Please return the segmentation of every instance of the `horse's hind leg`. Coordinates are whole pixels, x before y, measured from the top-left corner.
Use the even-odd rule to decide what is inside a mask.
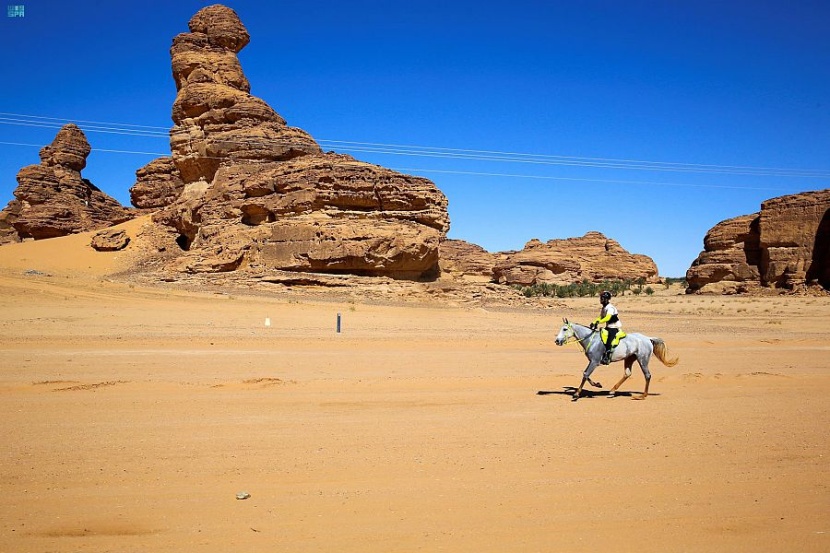
[[[648,365],[649,359],[648,358],[644,359],[638,359],[638,363],[639,363],[644,375],[645,381],[645,386],[644,391],[642,395],[633,397],[633,399],[640,400],[646,399],[648,395],[649,387],[651,376]]]
[[[609,393],[609,397],[614,397],[619,387],[631,376],[633,364],[637,356],[628,356],[624,361],[624,374],[622,378],[613,386]]]

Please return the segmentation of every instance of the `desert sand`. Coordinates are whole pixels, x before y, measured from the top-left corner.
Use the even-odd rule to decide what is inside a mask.
[[[547,310],[451,307],[434,300],[390,306],[338,297],[328,301],[275,287],[271,295],[129,284],[112,277],[125,264],[125,254],[92,252],[79,236],[0,247],[0,409],[3,446],[0,452],[0,552],[445,551],[454,552],[607,551],[830,551],[830,422],[829,299],[825,297],[748,297],[684,296],[673,290],[616,299],[626,330],[663,338],[681,363],[670,369],[653,360],[650,398],[632,402],[645,383],[638,369],[614,399],[595,389],[575,403],[569,395],[586,363],[577,345],[558,347],[552,342],[563,317],[587,323],[599,312],[596,298],[567,300]],[[619,362],[594,373],[607,389],[622,375]]]

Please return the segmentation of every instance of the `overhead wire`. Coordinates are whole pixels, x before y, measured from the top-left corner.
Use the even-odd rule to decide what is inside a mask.
[[[636,170],[652,170],[682,172],[712,172],[766,176],[786,176],[820,178],[830,177],[830,171],[754,167],[637,160],[553,155],[424,146],[375,143],[321,139],[316,142],[325,145],[339,145],[346,151],[392,155],[457,159],[465,160],[556,165]],[[165,138],[183,131],[173,130],[169,132],[138,130],[129,127],[137,127],[145,129],[164,129],[164,127],[110,122],[87,121],[86,129],[91,132]],[[6,113],[0,113],[0,123],[28,126],[59,127],[69,119]],[[268,146],[285,142],[274,139],[269,140],[236,138],[221,140],[228,144]],[[29,121],[20,118],[28,118],[47,121]]]
[[[326,142],[334,144],[356,145],[358,147],[367,147],[369,151],[375,151],[371,148],[385,148],[394,147],[417,151],[421,150],[429,152],[451,152],[470,153],[478,155],[493,155],[495,160],[501,161],[505,160],[503,156],[515,157],[518,162],[522,159],[543,160],[561,160],[574,163],[579,162],[605,164],[619,164],[639,169],[650,166],[677,168],[716,169],[730,170],[799,173],[810,174],[815,173],[830,176],[830,171],[775,168],[766,168],[746,166],[703,164],[676,162],[666,162],[609,158],[604,158],[523,153],[436,147],[358,142],[335,140],[327,140]],[[596,165],[604,167],[606,165]]]
[[[336,148],[344,152],[371,153],[381,155],[415,157],[461,161],[473,161],[526,164],[601,169],[687,173],[705,173],[768,177],[830,179],[830,170],[800,169],[651,161],[645,160],[540,154],[516,152],[363,142],[329,139],[319,139],[315,141],[322,146]],[[189,131],[150,125],[81,120],[4,112],[0,112],[0,124],[52,128],[59,128],[68,122],[84,123],[84,131],[146,138],[170,138]],[[553,180],[565,180],[635,184],[753,189],[745,186],[726,186],[606,179],[548,176],[543,175],[451,170],[427,168],[409,168],[400,170],[436,173]],[[218,142],[230,145],[267,148],[276,145],[291,145],[296,143],[288,140],[236,137],[232,139],[212,138]],[[93,148],[94,151],[149,155],[170,155],[161,153],[116,149]],[[0,144],[37,146],[20,143],[0,142]]]
[[[661,182],[618,179],[607,179],[535,175],[495,173],[482,172],[429,169],[398,167],[392,167],[393,170],[402,172],[447,174],[494,177],[509,178],[519,178],[576,182],[586,182],[612,184],[641,185],[719,189],[752,190],[766,190],[770,191],[781,190],[781,188],[731,185],[723,185],[700,183],[680,183],[660,181]]]
[[[516,174],[474,171],[449,170],[405,167],[388,167],[392,170],[402,172],[409,172],[414,174],[429,173],[508,178],[520,178],[538,180],[545,180],[579,182],[590,182],[612,184],[641,185],[703,188],[749,190],[778,190],[780,188],[747,186],[688,183],[681,183],[615,179],[584,178],[541,175]],[[161,152],[149,152],[130,150],[92,148],[92,151],[146,155],[159,157],[169,155]],[[33,147],[41,147],[40,145],[5,141],[0,141],[1,145],[9,145]],[[206,159],[225,159],[219,157],[205,156]]]
[[[7,116],[28,118],[30,119],[45,120],[61,122],[61,126],[67,123],[84,123],[106,125],[112,125],[124,127],[130,127],[153,128],[166,130],[168,127],[146,125],[142,125],[127,123],[118,123],[94,121],[65,118],[58,118],[45,116],[22,114],[4,112],[0,112],[0,116]]]

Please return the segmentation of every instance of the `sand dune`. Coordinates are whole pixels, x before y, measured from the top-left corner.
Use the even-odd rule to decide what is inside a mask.
[[[825,324],[829,298],[645,297],[623,297],[618,302],[626,329],[662,337],[682,362],[671,370],[653,362],[652,396],[642,402],[629,400],[644,384],[638,371],[613,400],[599,391],[574,403],[568,394],[585,365],[577,346],[556,347],[551,340],[563,316],[587,322],[597,314],[596,299],[568,300],[561,309],[452,309],[433,302],[403,307],[315,300],[297,295],[254,296],[129,285],[107,277],[123,267],[123,253],[94,253],[80,236],[0,247],[0,404],[2,411],[0,550],[21,552],[130,551],[494,551],[830,551],[830,447],[828,443],[830,375]],[[618,363],[595,373],[606,389],[618,379],[623,368]],[[336,313],[342,316],[342,333],[335,332]]]
[[[103,277],[125,269],[129,267],[134,248],[128,247],[126,251],[100,252],[90,247],[92,236],[98,231],[90,231],[57,238],[4,245],[0,250],[0,268],[8,270],[22,270],[59,273],[64,276]],[[149,216],[143,216],[113,227],[117,229],[125,229],[130,236],[135,236],[142,227],[150,222]]]

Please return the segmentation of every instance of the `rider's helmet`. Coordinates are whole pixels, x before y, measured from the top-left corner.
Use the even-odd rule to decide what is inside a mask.
[[[603,291],[600,295],[600,300],[603,301],[610,301],[612,296],[611,292],[607,291]]]

